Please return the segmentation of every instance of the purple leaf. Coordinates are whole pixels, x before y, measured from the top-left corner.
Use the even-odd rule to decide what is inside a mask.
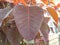
[[[44,12],[43,14],[43,9],[37,6],[28,6],[26,7],[22,5],[18,5],[14,8],[13,12],[14,18],[18,29],[21,34],[26,40],[30,40],[34,39],[36,34],[40,28],[41,26],[44,15],[43,16]]]
[[[47,42],[48,40],[48,35],[50,30],[48,25],[44,22],[43,22],[40,29],[42,34],[43,34],[44,37]]]
[[[2,23],[2,22],[7,14],[10,10],[12,8],[3,8],[5,9],[0,9],[0,27]]]

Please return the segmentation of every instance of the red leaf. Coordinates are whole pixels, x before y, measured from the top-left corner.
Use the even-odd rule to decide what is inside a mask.
[[[43,18],[44,14],[43,16],[44,12],[43,14],[43,9],[39,8],[41,7],[34,6],[28,7],[30,6],[26,7],[22,5],[17,5],[14,9],[13,13],[17,27],[19,31],[24,38],[28,40],[31,40],[35,38],[36,33],[39,29],[41,25]]]

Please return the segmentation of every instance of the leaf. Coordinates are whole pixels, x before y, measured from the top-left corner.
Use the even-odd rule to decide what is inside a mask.
[[[7,41],[6,35],[5,34],[2,30],[2,28],[0,28],[1,29],[0,32],[0,40],[2,45],[6,45]]]
[[[28,4],[24,1],[26,0],[3,0],[3,1],[15,4],[15,5],[19,3],[21,3],[26,6]]]
[[[44,14],[43,16],[44,12],[43,14],[43,9],[39,7],[35,6],[28,6],[26,7],[22,5],[18,5],[14,8],[13,12],[14,18],[18,29],[21,34],[26,40],[30,40],[34,39],[35,36],[37,31],[38,31],[41,25],[43,18]]]
[[[28,3],[32,3],[30,4],[35,5],[36,3],[36,1],[34,0],[3,0],[3,3],[4,1],[7,2],[12,3],[16,5],[16,4],[21,3],[26,6],[27,6]],[[1,1],[2,1],[2,0],[1,0]]]
[[[44,43],[47,43],[48,42],[48,34],[49,34],[50,29],[46,22],[43,21],[40,30],[37,34],[35,38],[35,42],[38,44],[40,43],[42,43],[41,41],[44,41]],[[38,41],[37,43],[36,41]],[[44,19],[45,20],[45,19]],[[38,42],[39,42],[39,43]]]
[[[2,23],[2,22],[7,14],[10,10],[12,8],[3,8],[5,9],[0,9],[0,27]]]
[[[20,37],[22,37],[19,33],[17,28],[15,24],[15,21],[11,19],[13,19],[12,15],[13,17],[12,13],[10,14],[9,15],[9,16],[3,20],[2,28],[4,33],[6,34],[8,40],[11,44],[12,45],[19,45],[20,42],[22,38]]]
[[[41,32],[42,33],[44,37],[46,42],[48,41],[48,36],[50,29],[48,25],[44,22],[43,22],[40,28]]]
[[[40,0],[47,5],[48,5],[49,1],[48,3],[48,0]]]
[[[47,9],[50,14],[57,24],[58,24],[58,15],[56,11],[52,8],[50,7],[47,8]]]
[[[49,22],[50,18],[51,17],[44,17],[44,23],[48,24],[47,23]]]

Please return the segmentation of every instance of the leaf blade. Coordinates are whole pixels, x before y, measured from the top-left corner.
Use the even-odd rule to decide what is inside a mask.
[[[16,24],[19,31],[24,38],[28,40],[31,40],[35,37],[36,33],[39,29],[41,25],[43,18],[43,10],[40,8],[36,6],[28,7],[26,7],[22,5],[17,5],[19,6],[15,7],[13,14],[15,19]]]

